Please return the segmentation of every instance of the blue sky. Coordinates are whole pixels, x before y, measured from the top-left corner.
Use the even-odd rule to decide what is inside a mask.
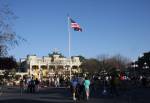
[[[150,51],[150,46],[147,44],[150,44],[150,0],[2,0],[8,3],[13,11],[19,18],[14,21],[14,31],[19,35],[27,39],[27,42],[22,43],[17,47],[9,51],[9,54],[14,56],[17,58],[21,58],[26,57],[27,54],[35,54],[40,57],[45,56],[54,51],[54,48],[58,48],[59,52],[60,52],[66,56],[68,56],[68,42],[67,19],[67,14],[69,13],[73,20],[80,24],[83,29],[83,32],[78,32],[71,30],[71,55],[82,55],[88,58],[94,57],[105,54],[112,55],[120,54],[131,59],[135,59],[144,52]]]

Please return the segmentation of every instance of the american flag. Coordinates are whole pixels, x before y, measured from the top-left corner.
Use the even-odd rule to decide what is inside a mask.
[[[71,24],[71,28],[72,28],[76,31],[81,31],[82,33],[82,27],[81,29],[80,25],[70,18]]]

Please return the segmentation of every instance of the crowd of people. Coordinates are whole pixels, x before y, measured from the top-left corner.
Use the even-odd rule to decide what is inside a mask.
[[[21,94],[25,91],[29,93],[32,93],[39,92],[39,88],[43,87],[43,85],[45,85],[49,87],[56,87],[54,88],[61,87],[70,87],[70,90],[72,95],[72,99],[75,100],[89,100],[89,97],[95,93],[95,92],[99,92],[100,88],[103,95],[109,94],[114,96],[118,96],[121,89],[126,89],[130,87],[137,86],[135,85],[139,85],[142,87],[146,87],[148,86],[148,82],[147,78],[143,76],[139,77],[139,79],[131,78],[124,76],[113,76],[115,75],[108,76],[110,75],[102,76],[98,76],[92,75],[94,76],[85,76],[87,77],[80,76],[82,77],[77,76],[73,76],[71,80],[68,79],[70,78],[66,78],[58,77],[50,78],[45,81],[41,81],[36,78],[34,79],[33,77],[25,79],[21,78],[20,81],[20,90]]]
[[[20,91],[22,95],[23,91],[25,91],[29,93],[34,93],[39,91],[39,85],[40,81],[36,78],[37,79],[33,79],[33,77],[26,79],[21,78],[20,81]]]
[[[74,77],[71,82],[71,86],[70,87],[73,98],[73,100],[77,100],[78,98],[78,100],[83,99],[86,97],[87,101],[89,98],[90,89],[89,91],[90,84],[90,80],[86,77],[86,78],[79,77],[81,78],[77,77],[79,78],[75,77]]]

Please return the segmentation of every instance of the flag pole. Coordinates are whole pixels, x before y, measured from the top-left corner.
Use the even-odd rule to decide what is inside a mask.
[[[70,82],[71,80],[71,73],[72,75],[71,70],[72,66],[71,59],[71,37],[70,24],[70,18],[68,14],[68,40],[69,38],[68,43],[68,47],[69,59],[69,63],[70,67],[69,65],[70,75]]]
[[[68,40],[69,39],[68,43],[69,55],[69,59],[71,55],[70,53],[71,43],[71,37],[70,24],[70,17],[68,15],[68,35],[69,33],[68,37],[69,36]]]

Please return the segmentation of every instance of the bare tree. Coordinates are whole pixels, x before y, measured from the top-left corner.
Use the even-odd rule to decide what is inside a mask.
[[[8,51],[9,49],[14,47],[18,45],[20,41],[24,40],[26,40],[21,37],[17,35],[16,34],[13,30],[13,22],[16,18],[17,20],[17,18],[13,12],[11,10],[8,5],[2,5],[4,4],[0,2],[0,57],[3,57],[7,55],[8,53]]]
[[[106,70],[107,72],[107,70],[109,67],[109,65],[107,61],[109,57],[108,55],[104,54],[100,55],[99,56],[98,54],[97,59],[99,62],[99,73],[104,73]]]
[[[114,62],[112,64],[118,69],[120,69],[120,71],[126,71],[124,70],[128,67],[127,66],[130,62],[131,61],[127,58],[119,54],[117,55],[116,55],[111,58],[110,57],[110,61]]]
[[[117,69],[115,71],[125,71],[125,68],[126,70],[128,63],[129,65],[130,60],[127,58],[118,54],[118,55],[108,57],[110,56],[106,55],[100,55],[96,58],[98,59],[100,63],[99,68],[100,66],[99,70],[100,72],[104,72],[104,71],[108,73],[114,71],[114,68]]]
[[[86,72],[92,74],[99,72],[98,71],[99,61],[98,63],[97,59],[90,58],[92,59],[87,59],[82,62],[81,67],[83,72]]]

